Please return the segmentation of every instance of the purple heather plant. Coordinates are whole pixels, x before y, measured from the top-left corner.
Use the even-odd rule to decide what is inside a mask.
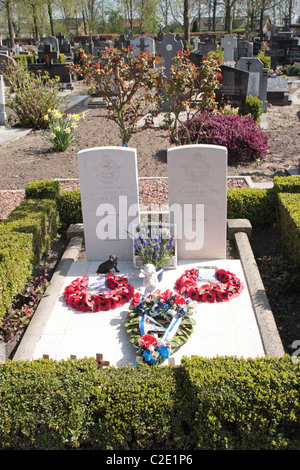
[[[228,164],[232,165],[243,162],[253,162],[266,155],[268,148],[268,135],[263,132],[259,125],[256,124],[252,116],[243,117],[233,114],[216,114],[208,112],[202,112],[193,119],[187,124],[189,131],[190,142],[188,142],[185,131],[179,127],[178,136],[182,135],[181,141],[181,145],[185,145],[190,143],[218,145],[227,147],[228,151]],[[169,142],[174,143],[171,137]]]

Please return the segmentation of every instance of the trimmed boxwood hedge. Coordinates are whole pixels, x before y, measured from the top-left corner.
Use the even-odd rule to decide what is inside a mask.
[[[62,190],[58,202],[58,208],[60,219],[61,226],[65,228],[72,224],[82,223],[83,219],[81,201],[80,190],[73,190],[69,191],[65,190]]]
[[[60,182],[57,180],[44,180],[40,181],[30,182],[25,188],[25,197],[28,199],[45,199],[58,200],[60,194],[61,186]]]
[[[55,201],[44,199],[24,199],[9,215],[0,225],[0,320],[5,313],[12,305],[13,297],[23,290],[34,268],[40,260],[43,253],[50,247],[51,243],[57,234],[59,220]]]
[[[278,211],[279,213],[278,222],[281,234],[282,239],[296,263],[300,266],[300,193],[281,193],[278,195],[279,201]]]
[[[13,298],[24,289],[26,283],[32,271],[34,257],[33,246],[33,233],[21,233],[13,232],[8,228],[10,227],[0,224],[0,321],[7,310],[11,307]]]
[[[7,362],[0,365],[0,449],[47,449],[150,450],[195,450],[260,450],[299,449],[299,427],[300,410],[299,401],[300,368],[288,355],[281,358],[265,358],[249,359],[230,357],[203,358],[199,357],[185,358],[179,367],[139,365],[135,367],[127,366],[97,369],[94,359],[90,358],[61,361],[46,360]]]
[[[252,226],[256,226],[266,224],[272,224],[275,222],[276,212],[275,208],[276,202],[276,195],[272,189],[266,189],[252,188],[247,188],[238,189],[232,188],[227,190],[227,219],[239,218],[243,218],[247,219],[251,222]]]

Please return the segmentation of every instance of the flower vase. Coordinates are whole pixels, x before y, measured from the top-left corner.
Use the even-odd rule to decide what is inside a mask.
[[[158,282],[161,282],[163,277],[163,267],[156,267],[156,271]]]

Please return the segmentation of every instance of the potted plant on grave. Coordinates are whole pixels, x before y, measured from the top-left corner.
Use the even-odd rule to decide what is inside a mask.
[[[159,224],[155,225],[152,223],[151,225],[143,226],[137,226],[134,235],[134,243],[133,247],[134,251],[134,266],[140,268],[148,264],[153,264],[159,272],[161,268],[168,267],[176,268],[177,260],[177,251],[176,238],[171,232],[169,224]]]

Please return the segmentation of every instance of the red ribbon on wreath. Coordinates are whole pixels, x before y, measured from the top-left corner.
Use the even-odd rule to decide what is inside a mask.
[[[67,305],[79,311],[86,312],[92,311],[93,312],[106,311],[117,308],[130,301],[134,294],[134,287],[129,284],[127,278],[108,273],[106,277],[106,287],[111,291],[100,294],[93,294],[87,292],[88,280],[88,276],[84,276],[76,279],[68,286],[64,289],[64,298]]]
[[[244,287],[241,281],[232,273],[223,269],[216,269],[216,280],[219,282],[211,282],[199,286],[197,283],[197,269],[191,269],[185,271],[183,275],[176,281],[174,288],[180,295],[185,295],[189,298],[198,302],[208,302],[212,303],[217,302],[225,302],[240,295]]]

